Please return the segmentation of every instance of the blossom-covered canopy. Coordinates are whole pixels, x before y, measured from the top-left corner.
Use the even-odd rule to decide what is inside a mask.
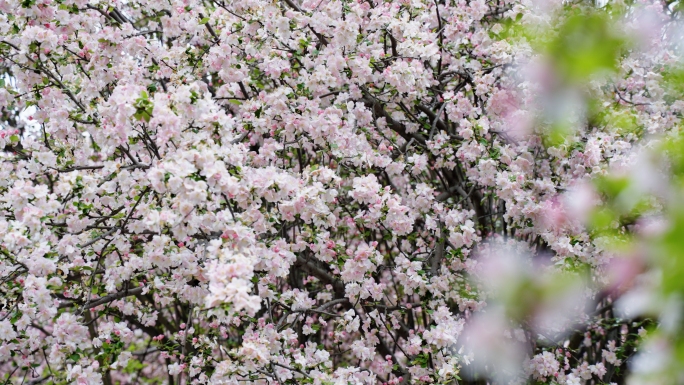
[[[653,199],[637,204],[618,194],[625,185],[607,175],[635,175],[642,192],[664,183],[646,165],[646,151],[682,129],[683,95],[663,80],[680,78],[680,1],[631,1],[435,0],[0,0],[0,381],[15,384],[442,384],[498,382],[576,384],[622,382],[637,343],[656,322],[650,318],[618,318],[612,306],[648,263],[619,256],[617,244],[634,231],[635,220],[593,207],[643,207],[654,213],[666,206]]]

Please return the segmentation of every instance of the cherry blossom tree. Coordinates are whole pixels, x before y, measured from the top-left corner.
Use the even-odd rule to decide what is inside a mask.
[[[543,383],[548,384],[681,383],[680,303],[684,222],[681,198],[683,85],[681,1],[441,0],[173,0],[0,0],[0,381],[9,384],[428,384]],[[663,362],[655,366],[641,348]]]

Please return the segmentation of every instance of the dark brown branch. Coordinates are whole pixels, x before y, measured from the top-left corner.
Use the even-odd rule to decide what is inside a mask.
[[[123,291],[108,295],[104,297],[99,298],[83,306],[84,309],[88,309],[112,302],[119,299],[139,294],[144,290],[144,287],[137,287],[132,289]],[[74,302],[68,302],[59,304],[59,308],[65,308],[73,306],[77,303]]]
[[[372,108],[375,115],[380,117],[384,117],[389,127],[407,141],[411,141],[412,138],[422,146],[425,146],[426,140],[421,134],[417,133],[411,133],[407,132],[406,127],[402,124],[396,121],[388,114],[380,103],[380,102],[367,98],[364,98],[360,100],[368,106]]]

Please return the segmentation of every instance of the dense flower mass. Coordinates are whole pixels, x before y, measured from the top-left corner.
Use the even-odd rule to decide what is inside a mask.
[[[0,0],[0,382],[11,384],[426,384],[543,383],[548,384],[681,383],[679,334],[682,262],[672,262],[684,233],[684,215],[675,198],[681,197],[684,95],[681,1],[434,0]]]

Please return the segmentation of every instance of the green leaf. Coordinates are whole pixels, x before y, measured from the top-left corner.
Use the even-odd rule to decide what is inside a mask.
[[[600,177],[595,180],[595,184],[597,188],[600,192],[604,194],[610,199],[614,199],[628,187],[629,187],[630,180],[626,177]]]
[[[627,40],[616,32],[607,14],[603,12],[579,12],[568,18],[558,32],[557,38],[553,40],[548,48],[548,53],[550,57],[554,58],[557,69],[568,81],[587,81],[594,74],[604,72],[612,72],[616,70],[619,57],[627,45]]]
[[[138,371],[143,368],[144,368],[144,365],[139,361],[135,359],[130,359],[127,364],[126,368],[123,371],[126,373],[134,373]]]

